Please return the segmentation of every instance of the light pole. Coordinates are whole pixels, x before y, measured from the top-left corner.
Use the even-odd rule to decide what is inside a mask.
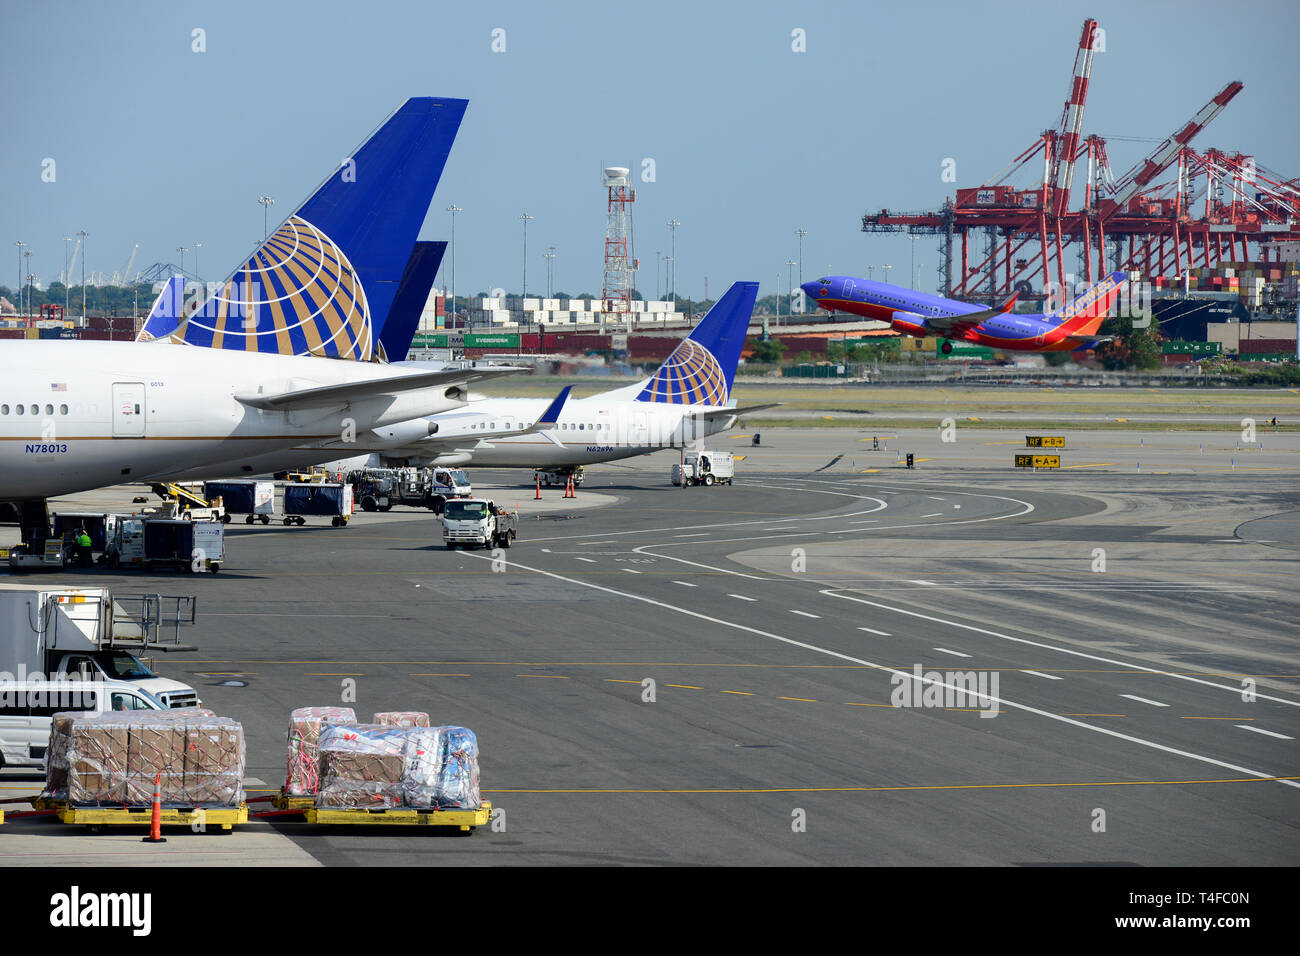
[[[275,198],[267,195],[262,195],[257,200],[259,204],[263,205],[264,211],[264,243],[269,237],[269,231],[268,219],[269,207],[275,204]]]
[[[909,235],[908,238],[911,243],[911,274],[909,277],[912,282],[912,286],[914,290],[916,289],[915,274],[915,241],[920,237],[913,235]]]
[[[555,246],[548,247],[548,251],[544,256],[547,260],[548,273],[547,292],[547,297],[549,300],[552,296],[552,278],[553,260],[555,257]]]
[[[180,270],[183,279],[185,274],[184,265],[184,255],[188,248],[182,245],[177,247],[177,250],[180,255]]]
[[[30,259],[33,253],[29,250],[25,250],[24,255],[26,265],[27,283],[27,313],[30,317],[32,310],[32,274],[30,264]]]
[[[522,299],[526,297],[526,277],[527,271],[526,267],[527,259],[527,228],[528,222],[536,218],[524,212],[518,217],[523,225],[523,289],[521,297],[521,311],[523,307]]]
[[[457,315],[455,305],[456,300],[455,291],[455,217],[457,212],[462,211],[460,207],[451,204],[444,210],[451,214],[451,294],[451,304],[450,315],[454,316]]]
[[[884,264],[882,267],[882,274],[884,277],[883,281],[887,284],[888,282],[888,270],[892,269],[892,265],[888,264]]]
[[[676,261],[675,250],[675,231],[681,222],[673,218],[666,222],[671,232],[671,251],[669,260],[673,265],[670,273],[669,284],[670,293],[673,304],[673,310],[676,311],[675,274]]]
[[[803,282],[802,271],[802,247],[803,239],[807,234],[806,230],[801,227],[795,231],[799,241],[799,254],[798,261],[799,271],[798,271],[800,286]]]
[[[202,282],[199,270],[199,250],[202,246],[202,242],[195,242],[192,247],[195,253],[195,277],[197,281]]]
[[[15,241],[15,246],[17,247],[18,279],[15,289],[16,294],[19,296],[18,310],[21,314],[22,308],[23,270],[23,248],[27,244],[23,241]]]
[[[674,261],[672,256],[664,256],[665,280],[665,284],[667,285],[669,275]],[[676,311],[676,304],[675,297],[671,298],[672,306],[671,311],[675,313]]]
[[[777,317],[778,321],[777,324],[780,328],[782,315],[781,306],[779,273],[778,271],[776,279],[776,301],[778,312]]]
[[[70,278],[68,274],[69,268],[69,253],[68,244],[71,240],[71,237],[64,237],[65,245],[65,268],[63,272],[63,283],[65,287],[65,302],[64,317],[66,318],[68,309],[68,305]]]
[[[81,239],[81,283],[83,303],[82,316],[82,324],[85,325],[86,315],[86,296],[85,273],[85,265],[87,253],[87,242],[88,232],[82,228],[77,234]]]
[[[660,270],[662,255],[661,250],[656,250],[656,299],[661,301],[661,293]]]
[[[793,293],[793,267],[796,265],[795,260],[787,260],[788,274],[788,294],[791,298],[791,307],[789,311],[792,315],[793,311],[793,301],[792,297]]]

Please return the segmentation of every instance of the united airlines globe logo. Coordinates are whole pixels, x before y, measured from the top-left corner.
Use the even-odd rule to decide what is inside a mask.
[[[368,303],[361,283],[345,253],[327,235],[302,218],[293,215],[177,331],[174,337],[193,345],[290,355],[312,355],[369,361],[374,348]]]
[[[729,396],[725,374],[717,360],[709,350],[690,338],[682,341],[660,368],[637,399],[643,401],[677,404],[725,405]]]

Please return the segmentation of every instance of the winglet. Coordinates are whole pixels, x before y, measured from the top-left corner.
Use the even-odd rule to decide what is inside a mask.
[[[550,404],[538,419],[533,427],[537,429],[551,427],[555,425],[573,387],[569,385],[564,387],[554,400]]]
[[[998,311],[1004,314],[1011,312],[1014,307],[1020,291],[1016,290],[1001,306],[998,307]]]

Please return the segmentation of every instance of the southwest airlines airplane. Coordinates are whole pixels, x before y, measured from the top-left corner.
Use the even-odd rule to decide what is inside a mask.
[[[391,115],[214,294],[174,322],[164,341],[151,344],[87,341],[0,340],[0,505],[19,514],[25,542],[43,537],[46,497],[130,481],[144,481],[204,465],[354,434],[364,438],[376,429],[403,427],[429,435],[428,415],[465,404],[469,382],[517,371],[509,368],[424,371],[375,363],[375,316],[386,316],[415,250],[415,241],[467,103],[461,99],[412,98]]]
[[[767,408],[772,404],[736,408],[730,394],[758,290],[757,282],[736,282],[650,377],[633,385],[566,402],[567,391],[548,407],[546,399],[502,398],[476,400],[461,409],[440,413],[430,419],[439,432],[405,443],[393,442],[373,449],[383,463],[466,465],[515,468],[573,470],[576,466],[621,459],[696,443],[708,436],[729,429],[741,413]]]
[[[1129,278],[1125,272],[1113,272],[1061,310],[1041,315],[1011,313],[1016,295],[994,309],[854,277],[830,276],[805,283],[800,288],[822,308],[832,312],[843,312],[888,322],[895,331],[918,337],[935,335],[1009,351],[1066,351],[1092,347],[1108,339],[1095,334],[1113,302],[1124,290]],[[946,354],[952,351],[952,342],[944,342],[940,349]]]

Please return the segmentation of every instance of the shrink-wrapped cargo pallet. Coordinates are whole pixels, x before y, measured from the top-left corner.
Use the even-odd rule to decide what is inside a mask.
[[[320,783],[318,742],[322,729],[329,725],[356,725],[357,721],[354,709],[347,707],[324,706],[298,708],[292,712],[288,734],[288,748],[285,793],[294,796],[309,796],[317,793]]]
[[[404,768],[405,732],[402,728],[373,724],[345,726],[334,725],[323,728],[319,740],[320,768],[320,788],[317,794],[316,806],[330,808],[389,808],[403,805],[402,782]]]
[[[52,714],[50,734],[45,762],[47,778],[44,796],[58,800],[67,800],[69,796],[69,771],[68,748],[73,721],[91,716],[83,711],[68,711]],[[201,708],[179,708],[169,710],[141,712],[116,712],[112,715],[119,719],[131,719],[131,715],[137,713],[146,715],[150,720],[163,721],[182,721],[198,717],[215,717],[214,711]],[[112,760],[106,765],[112,768]]]
[[[197,710],[60,715],[64,719],[52,722],[51,758],[46,795],[62,800],[61,786],[66,778],[66,799],[72,806],[148,806],[158,786],[162,805],[238,807],[244,800],[245,739],[239,722]],[[56,735],[67,739],[55,745]]]
[[[474,733],[462,727],[401,727],[382,725],[328,726],[319,737],[321,786],[316,799],[317,808],[382,809],[405,807],[424,809],[476,809],[481,805],[477,743]]]
[[[427,729],[430,725],[429,714],[422,712],[405,712],[395,711],[375,713],[372,718],[372,724],[396,726],[407,728],[419,727]]]

